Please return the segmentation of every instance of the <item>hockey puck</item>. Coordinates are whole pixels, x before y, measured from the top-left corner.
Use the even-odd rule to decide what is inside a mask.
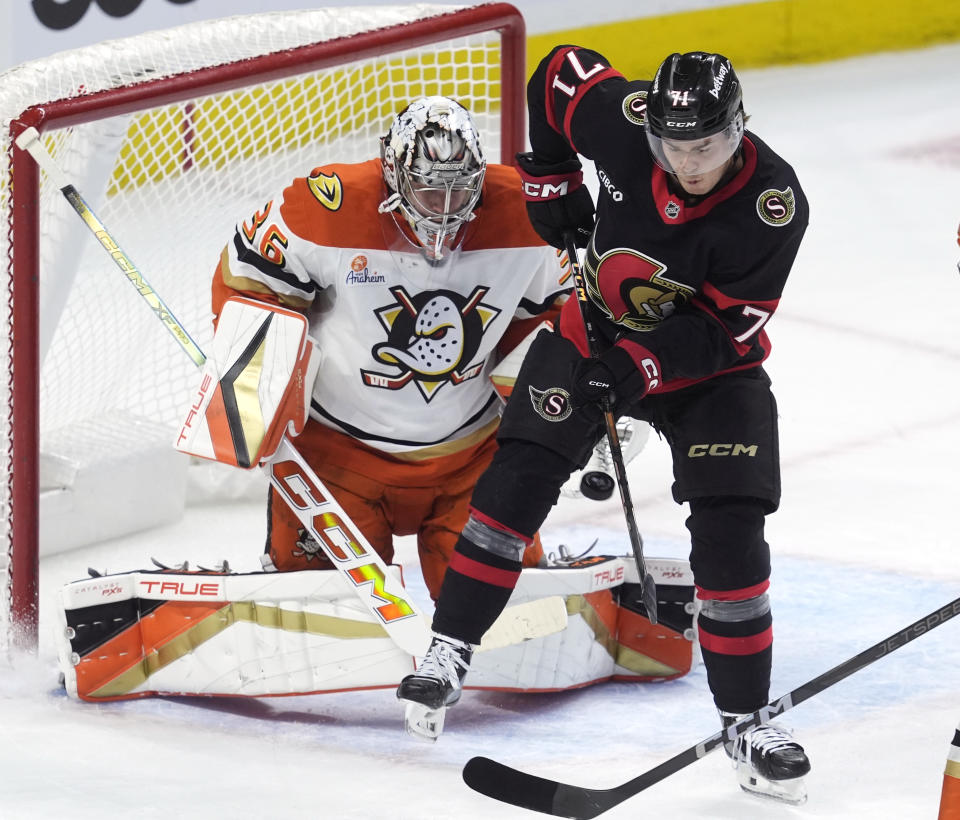
[[[583,496],[589,499],[599,501],[608,499],[612,496],[615,486],[614,478],[604,472],[590,471],[583,475],[580,482],[580,490]]]

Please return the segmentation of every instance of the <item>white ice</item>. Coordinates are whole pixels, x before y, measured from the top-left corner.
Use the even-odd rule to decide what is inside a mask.
[[[770,330],[775,349],[769,365],[781,414],[783,503],[766,530],[774,552],[775,664],[771,696],[780,696],[957,597],[960,588],[955,477],[960,469],[960,281],[955,233],[960,216],[960,113],[956,84],[960,44],[826,64],[742,72],[751,128],[794,165],[812,206],[811,226]],[[0,680],[0,818],[7,820],[179,817],[276,819],[523,820],[537,815],[494,803],[468,789],[460,780],[462,765],[480,753],[543,775],[603,788],[626,781],[712,734],[717,727],[702,667],[675,682],[643,685],[610,684],[558,695],[471,693],[448,715],[446,733],[434,747],[406,738],[392,691],[264,700],[152,700],[96,705],[71,701],[57,690],[50,595],[60,584],[84,576],[87,567],[120,571],[146,566],[149,558],[210,564],[225,557],[239,570],[255,571],[265,521],[258,503],[195,509],[180,524],[142,536],[45,559],[42,563],[41,651],[35,660],[20,659]],[[723,753],[712,754],[607,813],[613,818],[896,818],[910,820],[936,817],[945,758],[959,715],[960,620],[948,623],[794,709],[782,721],[794,727],[813,760],[808,803],[796,809],[743,795]],[[669,452],[654,436],[629,471],[648,555],[686,555],[685,511],[671,501]],[[628,552],[619,502],[566,501],[543,529],[546,544],[584,546],[597,536],[604,552]],[[410,539],[402,540],[401,556],[412,561]]]

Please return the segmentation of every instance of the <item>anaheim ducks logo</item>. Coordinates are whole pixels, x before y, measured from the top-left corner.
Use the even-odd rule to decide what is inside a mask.
[[[343,199],[343,189],[341,181],[337,174],[328,175],[316,168],[307,179],[309,189],[313,195],[323,206],[332,211],[336,211],[341,207]]]
[[[619,248],[609,251],[598,257],[592,243],[587,252],[585,270],[588,294],[610,320],[631,330],[644,331],[652,330],[692,297],[695,289],[665,277],[666,268],[664,264],[633,249]]]
[[[481,301],[490,288],[479,286],[467,297],[449,290],[427,291],[411,297],[402,286],[389,289],[397,301],[376,311],[376,315],[388,333],[388,341],[373,346],[371,353],[376,360],[395,367],[395,372],[389,374],[362,369],[362,378],[367,386],[398,390],[413,380],[428,403],[445,383],[459,384],[481,374],[485,362],[469,365],[479,348],[484,334],[502,310]]]

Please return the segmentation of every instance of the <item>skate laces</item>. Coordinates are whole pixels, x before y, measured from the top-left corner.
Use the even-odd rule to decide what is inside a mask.
[[[738,762],[749,762],[748,749],[756,749],[762,757],[766,757],[772,752],[788,748],[797,748],[798,745],[789,731],[774,725],[763,725],[748,732],[739,738],[736,745],[736,752],[734,759],[735,767]]]
[[[455,688],[459,688],[461,684],[461,677],[460,668],[464,674],[469,670],[469,663],[460,653],[458,646],[443,639],[437,639],[431,646],[416,672],[417,676],[439,679],[449,683]],[[464,643],[463,650],[470,651]]]
[[[591,544],[582,552],[578,554],[574,554],[572,549],[564,544],[558,545],[558,552],[547,552],[547,567],[556,566],[569,566],[584,558],[595,548],[598,543],[599,539],[595,538]]]
[[[614,474],[613,459],[608,439],[605,436],[598,444],[595,449],[595,453],[597,465],[600,469],[599,471],[612,475]]]

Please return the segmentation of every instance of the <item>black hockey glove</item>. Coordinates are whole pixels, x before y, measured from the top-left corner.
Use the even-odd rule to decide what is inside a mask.
[[[653,381],[652,375],[659,375],[656,363],[651,358],[646,370],[638,369],[631,355],[621,347],[614,346],[595,359],[589,358],[582,359],[574,365],[572,379],[574,406],[581,406],[600,404],[608,399],[612,402],[618,399],[637,401],[646,395]]]
[[[564,249],[564,233],[572,230],[576,235],[575,243],[577,247],[586,247],[593,229],[595,206],[587,188],[583,186],[583,178],[580,162],[575,158],[558,163],[546,164],[538,162],[533,153],[521,153],[516,155],[517,165],[522,181],[522,187],[529,221],[540,237],[552,247]]]

